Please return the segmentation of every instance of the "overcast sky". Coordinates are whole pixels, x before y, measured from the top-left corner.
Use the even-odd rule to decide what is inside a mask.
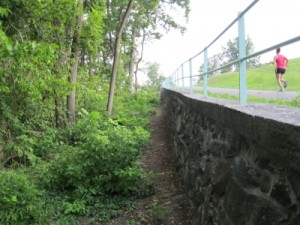
[[[189,22],[186,26],[188,31],[182,36],[178,31],[173,31],[165,35],[161,40],[157,40],[151,44],[147,44],[144,53],[144,61],[156,62],[160,64],[161,72],[166,76],[171,75],[181,64],[201,51],[208,45],[237,17],[238,13],[242,11],[254,1],[252,0],[191,0],[191,10]],[[255,48],[255,52],[259,51],[300,35],[300,15],[299,11],[300,7],[300,0],[261,0],[244,16],[246,36],[250,36]],[[225,47],[228,40],[237,37],[238,33],[237,23],[233,27],[208,50],[208,57],[221,52],[223,46]],[[288,46],[282,47],[282,53],[289,58],[293,58],[300,57],[300,42]],[[261,55],[261,62],[271,61],[275,51]],[[203,54],[199,56],[199,65],[203,59]]]

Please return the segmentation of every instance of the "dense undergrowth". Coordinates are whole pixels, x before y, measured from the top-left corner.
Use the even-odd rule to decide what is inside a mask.
[[[15,134],[19,134],[11,142],[7,141],[3,147],[4,156],[0,166],[0,224],[10,225],[45,224],[92,224],[102,221],[106,221],[119,214],[123,207],[133,207],[132,203],[135,198],[152,194],[152,181],[153,175],[145,172],[139,164],[139,158],[149,138],[149,131],[147,127],[150,117],[158,103],[157,90],[153,91],[148,88],[139,91],[133,95],[122,95],[118,98],[114,115],[110,118],[103,113],[81,109],[76,123],[68,125],[65,129],[56,129],[45,125],[37,132],[29,131],[29,126],[13,118],[9,118]]]
[[[189,10],[189,1],[166,3],[162,1],[136,1],[132,11],[133,1],[81,1],[75,0],[43,1],[29,0],[23,1],[1,0],[0,7],[0,225],[97,224],[117,215],[123,207],[131,207],[134,198],[150,194],[152,190],[152,174],[147,174],[139,164],[139,158],[149,138],[148,119],[158,102],[158,87],[161,75],[156,64],[147,62],[139,64],[142,59],[144,46],[148,41],[160,38],[165,31],[172,29],[184,30],[183,26],[172,18],[164,6],[172,4],[177,9],[181,8],[187,18]],[[142,72],[149,78],[148,87],[140,87],[137,80]],[[156,14],[163,15],[157,20]]]

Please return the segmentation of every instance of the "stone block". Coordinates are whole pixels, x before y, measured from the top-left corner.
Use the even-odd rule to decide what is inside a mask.
[[[287,224],[289,225],[299,225],[300,223],[300,213],[292,219],[290,223]]]
[[[253,167],[251,167],[247,161],[245,159],[241,158],[236,158],[235,162],[233,166],[232,173],[235,178],[239,181],[239,183],[243,185],[243,187],[255,188],[259,187],[260,182],[259,181],[260,175],[258,170]]]
[[[227,186],[224,201],[224,206],[227,216],[231,222],[231,225],[282,225],[282,221],[287,219],[288,216],[284,209],[278,205],[275,204],[262,195],[257,195],[249,189],[243,188],[241,184],[235,179],[231,178]]]
[[[239,134],[245,137],[251,141],[254,137],[254,125],[255,117],[244,112],[242,112],[238,110],[237,109],[224,107],[223,113],[225,114],[223,115],[224,121],[224,126],[229,128]]]
[[[260,179],[260,188],[261,192],[265,193],[269,193],[271,189],[271,176],[270,174],[265,172],[266,173],[263,173]]]
[[[295,126],[291,124],[286,124],[279,121],[264,118],[260,117],[255,117],[255,137],[254,142],[256,143],[264,149],[264,154],[268,156],[269,159],[288,168],[291,168],[297,171],[300,171],[300,127]]]
[[[212,182],[213,192],[219,196],[223,196],[225,193],[226,187],[231,174],[231,167],[229,162],[224,160],[223,160],[219,162],[214,171],[212,178]]]
[[[280,176],[277,182],[273,185],[270,196],[277,200],[279,203],[288,208],[292,206],[292,197],[290,192],[291,192],[290,188],[285,177],[281,176]]]

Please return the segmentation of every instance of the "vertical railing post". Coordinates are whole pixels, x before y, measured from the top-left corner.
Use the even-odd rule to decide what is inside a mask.
[[[173,90],[176,90],[176,70],[173,74]]]
[[[173,86],[172,84],[172,90],[175,90],[176,86],[176,72],[174,71],[172,75],[172,82]]]
[[[193,80],[192,73],[192,59],[189,59],[189,67],[190,81],[190,94],[193,94],[193,85],[192,78]]]
[[[173,91],[174,87],[174,73],[172,73],[171,80],[171,88]]]
[[[240,60],[245,57],[246,57],[246,51],[245,34],[244,17],[239,15],[241,14],[239,12],[238,22],[238,26],[239,44],[239,94],[240,104],[242,105],[246,105],[247,103],[247,88],[246,69],[246,60]]]
[[[205,48],[204,51],[204,70],[203,85],[203,93],[204,97],[208,97],[207,88],[207,77],[208,65],[208,61],[207,57],[208,53],[207,52],[207,48]]]
[[[182,92],[184,92],[184,64],[182,64],[181,67],[182,83]]]
[[[180,69],[177,69],[176,72],[176,90],[178,90],[179,84],[179,74],[178,70]]]

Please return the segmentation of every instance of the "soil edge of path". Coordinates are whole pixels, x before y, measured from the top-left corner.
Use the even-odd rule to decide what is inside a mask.
[[[182,180],[176,170],[176,161],[175,156],[172,150],[172,143],[167,129],[166,114],[162,107],[158,107],[156,110],[156,114],[150,119],[150,124],[151,134],[149,143],[146,148],[145,152],[143,153],[141,162],[146,171],[156,174],[156,177],[154,183],[154,194],[146,198],[136,200],[137,208],[133,211],[129,212],[125,212],[119,217],[109,222],[110,225],[191,225],[191,214],[189,201],[184,189]]]

